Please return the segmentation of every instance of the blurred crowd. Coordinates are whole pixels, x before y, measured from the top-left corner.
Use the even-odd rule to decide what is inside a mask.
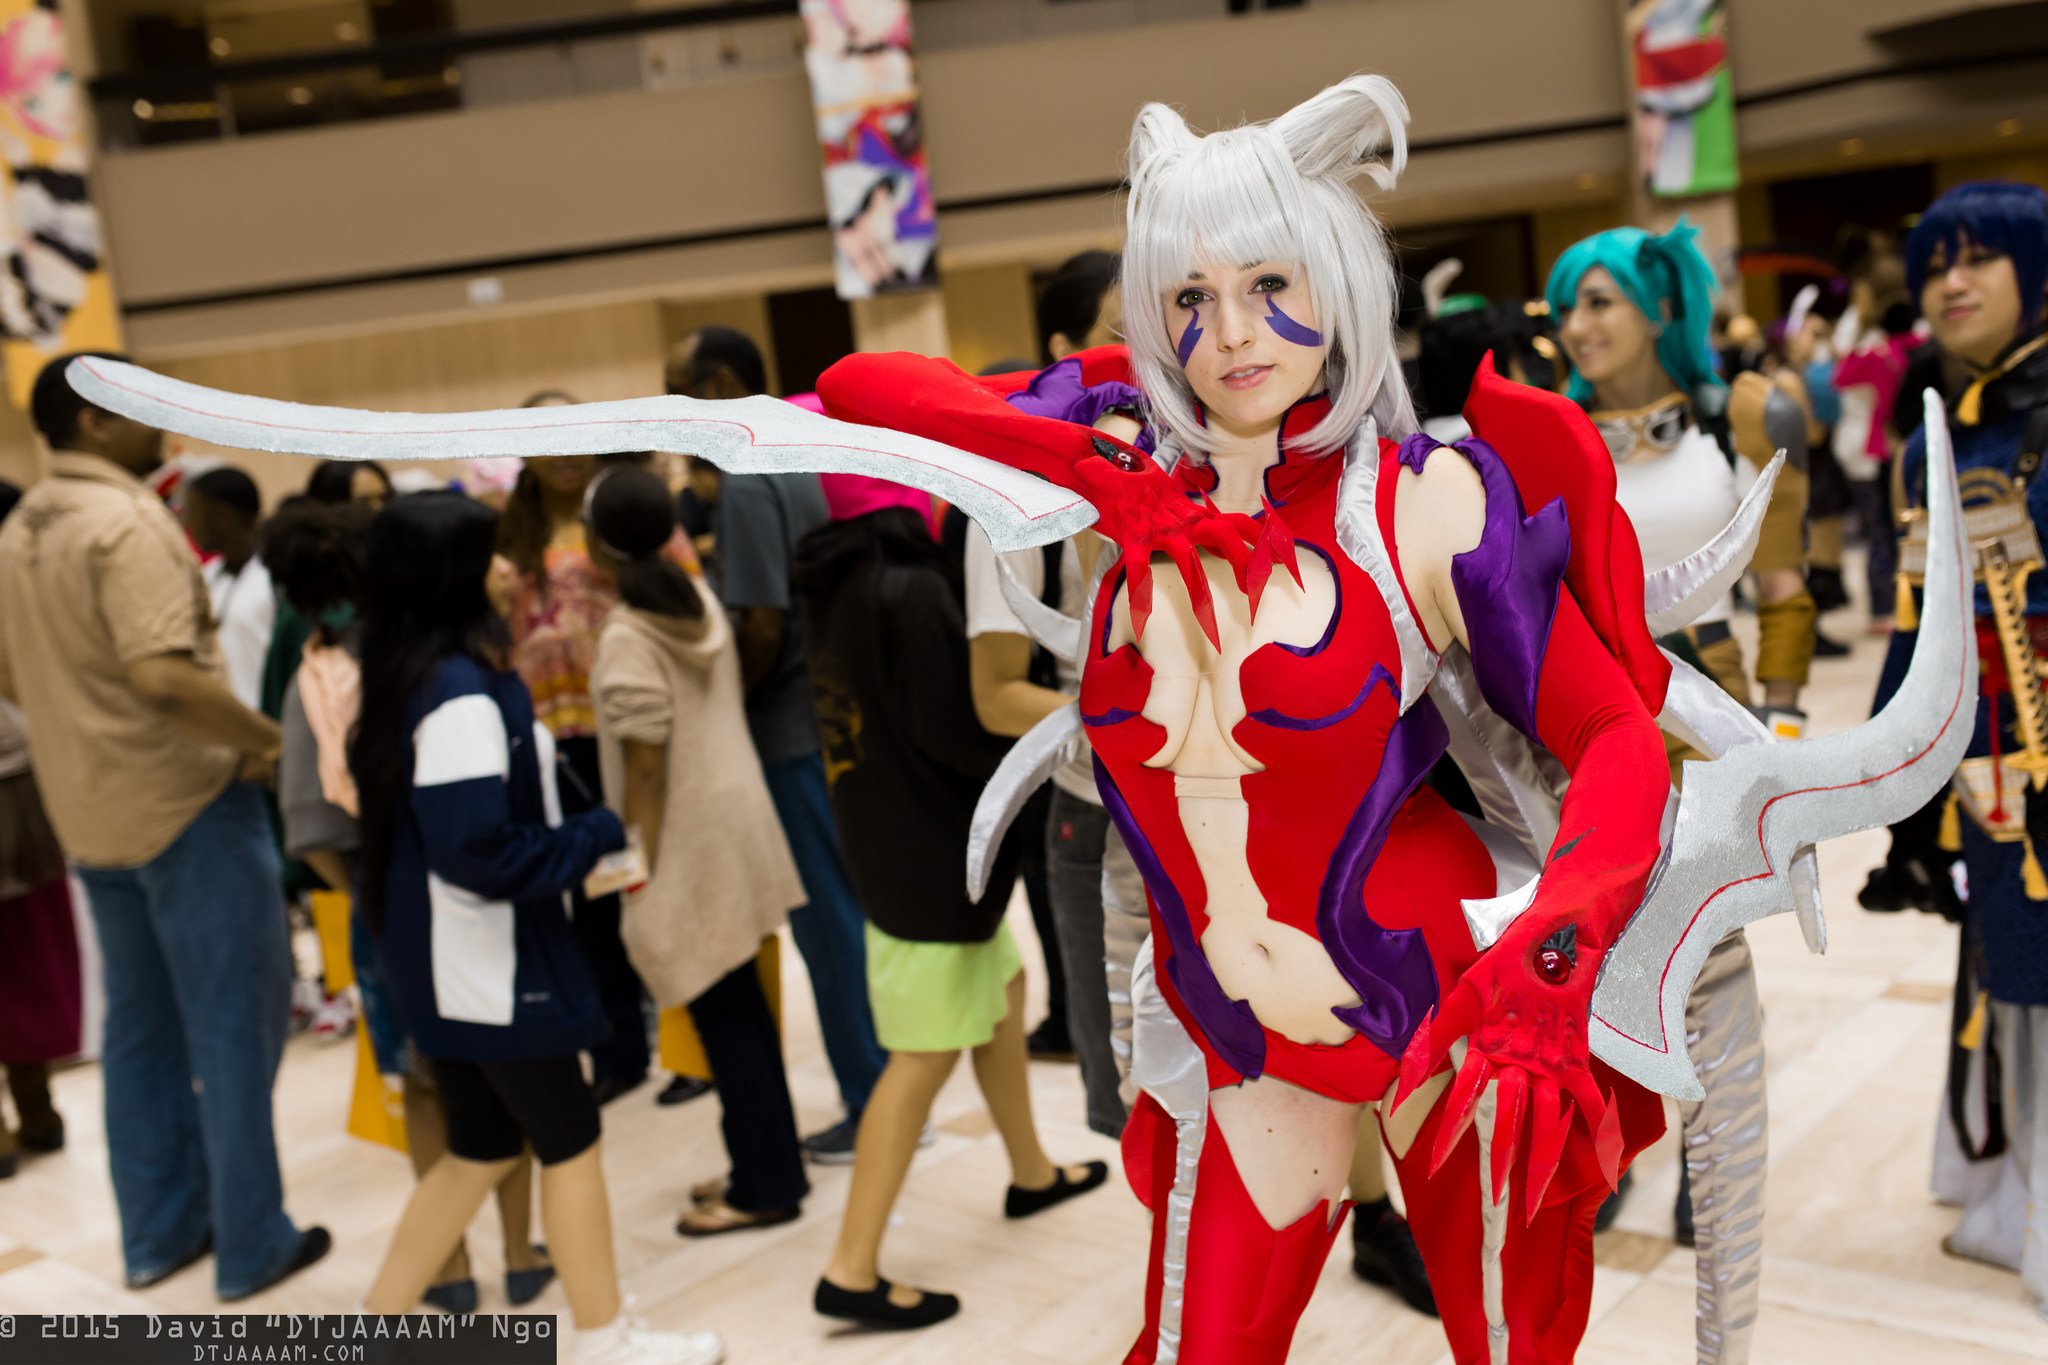
[[[1016,819],[978,899],[962,883],[978,794],[1016,738],[1075,697],[1076,673],[1035,641],[1022,602],[1081,615],[1093,560],[1087,539],[1001,556],[962,515],[920,492],[856,476],[733,474],[669,453],[499,461],[450,486],[418,471],[331,461],[271,508],[248,471],[215,456],[161,463],[161,433],[90,405],[65,383],[61,358],[36,383],[31,416],[54,455],[49,477],[0,508],[0,1050],[15,1117],[0,1127],[0,1177],[65,1143],[48,1074],[85,1047],[79,912],[97,939],[108,1150],[128,1286],[143,1289],[210,1255],[224,1303],[263,1291],[323,1258],[331,1237],[288,1216],[270,1100],[291,1031],[337,1040],[362,1032],[418,1176],[364,1308],[469,1312],[498,1293],[472,1274],[463,1234],[486,1198],[500,1213],[507,1303],[526,1304],[559,1278],[588,1361],[714,1361],[716,1337],[643,1328],[621,1308],[601,1154],[604,1111],[671,1062],[660,1105],[717,1092],[725,1152],[677,1158],[727,1173],[675,1192],[679,1236],[729,1236],[798,1219],[814,1162],[854,1166],[838,1239],[812,1294],[818,1312],[876,1326],[917,1327],[960,1311],[955,1296],[894,1285],[880,1272],[883,1240],[938,1091],[965,1052],[1011,1166],[1003,1214],[1024,1219],[1104,1184],[1103,1162],[1066,1163],[1040,1143],[1027,1062],[1075,1067],[1075,1112],[1115,1137],[1129,1105],[1129,970],[1146,931],[1144,895],[1081,754]],[[1830,614],[1857,601],[1872,635],[1896,636],[1874,704],[1897,682],[1916,619],[1912,526],[1924,499],[1926,393],[1943,398],[1960,467],[2001,470],[2029,528],[2048,516],[2035,476],[2048,429],[2048,214],[2038,187],[1982,183],[1953,189],[1915,222],[1844,231],[1833,267],[1793,289],[1781,317],[1752,317],[1688,229],[1607,231],[1569,249],[1531,299],[1460,293],[1455,261],[1422,280],[1405,360],[1424,431],[1452,442],[1477,368],[1572,395],[1592,414],[1651,570],[1698,550],[1785,450],[1749,579],[1665,645],[1794,736],[1812,665],[1850,652]],[[2048,1045],[2036,788],[2048,760],[2014,695],[1988,598],[1979,746],[1994,794],[1941,800],[1896,831],[1863,905],[1947,915],[1964,933],[1952,1097],[1941,1097],[1937,1191],[1963,1208],[1952,1251],[2016,1269],[2048,1300],[2048,1246],[2025,1212],[2048,1188],[2042,1133],[2010,1095]],[[1064,264],[1039,294],[1035,369],[1119,337],[1117,257],[1092,251]],[[783,1063],[775,946],[785,926],[804,964],[843,1113],[801,1134]],[[1353,1244],[1357,1273],[1432,1311],[1421,1263],[1365,1143]],[[667,360],[668,392],[717,400],[769,391],[756,341],[716,326],[688,336]],[[1043,952],[1026,961],[1003,916],[1021,888]],[[2025,631],[2048,631],[2048,587],[2020,578]],[[1024,973],[1043,974],[1049,1013],[1026,1020]],[[342,916],[339,933],[292,933],[319,904]],[[1754,659],[1730,626],[1739,611],[1757,616]],[[1717,952],[1748,973],[1739,935]]]

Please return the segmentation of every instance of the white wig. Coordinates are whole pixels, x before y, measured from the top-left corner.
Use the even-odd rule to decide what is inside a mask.
[[[1155,424],[1186,450],[1206,445],[1193,394],[1169,337],[1166,304],[1203,257],[1231,266],[1260,261],[1285,262],[1305,272],[1317,330],[1327,339],[1331,410],[1299,443],[1315,454],[1342,449],[1371,414],[1384,434],[1400,437],[1416,429],[1412,405],[1396,356],[1391,327],[1397,303],[1396,274],[1382,228],[1349,183],[1362,173],[1389,190],[1405,162],[1407,109],[1399,91],[1383,77],[1355,74],[1272,121],[1199,136],[1165,104],[1146,104],[1137,115],[1129,151],[1130,191],[1123,265],[1125,329],[1138,380],[1150,400]]]

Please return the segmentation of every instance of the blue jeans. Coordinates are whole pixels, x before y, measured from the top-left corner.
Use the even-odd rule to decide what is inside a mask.
[[[109,1164],[120,1218],[124,1259],[130,1278],[153,1277],[193,1255],[212,1236],[217,1290],[224,1299],[246,1295],[278,1276],[298,1251],[301,1236],[285,1213],[273,1130],[272,1089],[287,1033],[291,972],[280,863],[257,787],[237,783],[206,807],[171,845],[148,863],[129,869],[79,868],[101,944],[107,1009],[102,1067]]]
[[[824,1043],[849,1116],[858,1120],[888,1058],[876,1037],[868,999],[865,965],[864,916],[844,869],[821,756],[815,753],[763,765],[768,787],[809,901],[789,916],[792,935],[810,976]]]

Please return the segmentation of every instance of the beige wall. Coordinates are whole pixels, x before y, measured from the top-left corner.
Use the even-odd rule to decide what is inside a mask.
[[[1001,360],[1023,360],[1034,364],[1039,360],[1029,266],[1019,261],[990,267],[952,271],[943,276],[943,291],[950,345],[949,358],[972,374]]]
[[[1975,156],[1950,158],[1935,161],[1936,190],[1945,191],[1964,182],[1983,179],[2003,179],[2048,185],[2048,148],[2035,147],[2031,148],[2015,147],[2009,151],[1989,152]]]
[[[560,251],[817,221],[823,206],[806,84],[795,71],[669,91],[621,93],[108,154],[100,173],[124,298],[131,306]],[[1462,137],[1611,115],[1618,106],[1618,62],[1603,0],[1355,0],[1330,6],[932,53],[920,64],[935,186],[941,203],[1102,185],[1119,177],[1126,133],[1143,95],[1180,103],[1201,127],[1276,114],[1311,90],[1362,67],[1388,71],[1409,93],[1418,138]],[[1446,152],[1451,178],[1435,184],[1419,162],[1417,196],[1568,177],[1581,168],[1584,147],[1523,145],[1499,162]],[[947,252],[983,250],[982,260],[1014,258],[1046,232],[1114,232],[1116,205],[1098,195],[1078,195],[1057,224],[1007,214],[1001,243],[945,228]],[[1444,80],[1440,34],[1452,28],[1493,35],[1460,55],[1456,80]],[[1556,43],[1561,31],[1602,34],[1597,42]],[[1289,61],[1245,61],[1246,52],[1281,52]],[[814,235],[817,266],[830,260]]]
[[[1609,199],[1596,203],[1546,211],[1532,216],[1532,245],[1537,267],[1537,287],[1542,288],[1552,266],[1567,248],[1586,237],[1625,224],[1619,200]]]
[[[24,488],[42,475],[45,455],[39,439],[35,435],[26,412],[5,403],[0,403],[0,479]]]

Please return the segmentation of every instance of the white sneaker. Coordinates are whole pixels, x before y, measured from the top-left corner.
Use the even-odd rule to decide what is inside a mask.
[[[669,1332],[647,1328],[623,1310],[602,1328],[578,1332],[574,1359],[577,1365],[718,1365],[725,1357],[725,1346],[718,1334]]]
[[[357,1011],[353,995],[345,991],[340,993],[325,996],[313,1015],[310,1031],[316,1042],[329,1043],[344,1041],[352,1035],[356,1023]]]
[[[318,983],[301,978],[294,980],[291,993],[290,1031],[294,1033],[303,1032],[310,1026],[323,1002],[323,993]]]

